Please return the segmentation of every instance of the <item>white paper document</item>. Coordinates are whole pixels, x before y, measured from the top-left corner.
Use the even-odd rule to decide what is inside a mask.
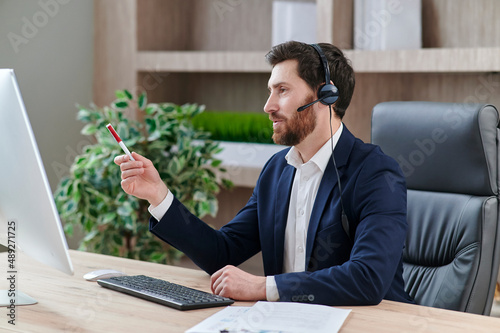
[[[340,309],[327,306],[301,303],[277,302],[257,302],[253,307],[245,307],[229,306],[208,318],[184,333],[219,333],[223,332],[232,333],[240,332],[251,333],[314,333],[327,333],[338,332],[349,314],[351,310]]]

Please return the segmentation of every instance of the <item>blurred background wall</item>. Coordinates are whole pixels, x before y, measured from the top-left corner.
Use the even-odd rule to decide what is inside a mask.
[[[88,105],[92,100],[93,68],[93,35],[94,31],[93,18],[93,1],[61,0],[0,0],[0,68],[13,68],[15,72],[51,187],[54,192],[61,178],[68,174],[70,165],[83,146],[89,143],[88,139],[80,135],[80,131],[83,126],[76,118],[77,109],[74,104]],[[77,246],[74,240],[69,240],[69,246],[73,248]]]
[[[62,176],[66,175],[75,156],[88,141],[79,134],[83,124],[76,120],[76,103],[87,105],[92,101],[93,55],[93,1],[61,0],[0,0],[0,68],[13,68],[16,75],[52,190],[54,190]]]

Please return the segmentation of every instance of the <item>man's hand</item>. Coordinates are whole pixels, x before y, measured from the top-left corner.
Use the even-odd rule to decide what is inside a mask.
[[[133,151],[132,155],[136,161],[130,161],[130,159],[127,155],[123,155],[115,157],[114,162],[119,165],[122,173],[121,176],[122,179],[121,186],[125,192],[139,198],[148,200],[151,205],[156,206],[161,203],[168,193],[168,188],[164,183],[150,160],[134,152]]]
[[[228,265],[214,273],[211,277],[211,289],[214,294],[219,295],[237,300],[248,301],[266,300],[266,278],[261,276],[256,276],[243,271],[233,266]]]

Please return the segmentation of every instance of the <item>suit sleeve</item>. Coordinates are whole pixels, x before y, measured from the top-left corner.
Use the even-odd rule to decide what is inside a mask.
[[[186,207],[175,198],[165,215],[158,221],[152,216],[149,227],[151,232],[159,238],[183,252],[196,264],[208,274],[212,274],[226,265],[239,265],[254,255],[261,251],[261,246],[259,232],[257,207],[258,203],[257,196],[259,192],[261,177],[259,177],[251,197],[247,203],[230,222],[225,225],[219,230],[214,229],[191,213]],[[265,172],[276,154],[264,165],[261,175]]]
[[[260,245],[258,233],[256,206],[256,201],[253,194],[245,207],[240,211],[233,220],[219,230],[215,230],[193,214],[181,203],[176,198],[167,212],[159,222],[152,217],[150,221],[150,231],[159,238],[186,254],[196,264],[208,274],[212,274],[226,265],[230,264],[237,266],[260,251]]]
[[[367,158],[355,181],[354,189],[348,199],[350,207],[354,207],[355,213],[359,222],[356,229],[353,246],[350,259],[343,264],[311,272],[288,273],[275,276],[281,301],[299,301],[330,305],[360,305],[378,304],[386,294],[390,287],[400,263],[407,229],[406,218],[406,184],[399,167],[396,162],[385,156],[378,156]]]

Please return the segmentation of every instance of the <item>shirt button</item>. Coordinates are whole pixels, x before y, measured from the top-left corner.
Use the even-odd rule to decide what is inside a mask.
[[[298,248],[297,248],[299,253],[303,253],[303,249],[304,250],[302,246],[298,246]]]
[[[309,179],[309,177],[308,176],[304,176],[303,179],[304,181],[308,181]]]
[[[299,215],[302,216],[304,215],[304,210],[302,209],[299,210]]]

